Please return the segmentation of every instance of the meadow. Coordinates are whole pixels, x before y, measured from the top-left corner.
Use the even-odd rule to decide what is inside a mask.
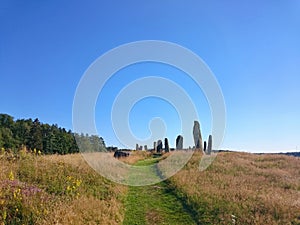
[[[104,178],[88,166],[80,154],[58,155],[43,155],[36,151],[28,151],[24,149],[15,154],[2,150],[0,156],[0,224],[300,224],[300,158],[281,155],[257,155],[246,153],[228,152],[220,153],[209,168],[201,173],[198,168],[201,152],[196,152],[182,170],[168,180],[154,185],[143,187],[129,187],[114,183]],[[151,154],[143,152],[135,152],[130,157],[121,159],[128,164],[143,165],[156,162],[163,158],[153,159]],[[159,165],[154,173],[160,173]]]
[[[184,169],[171,178],[169,181],[178,194],[182,196],[193,209],[198,219],[199,223],[206,224],[300,224],[300,158],[273,154],[258,155],[246,153],[229,152],[219,153],[217,157],[209,168],[203,172],[199,172],[199,161],[202,154],[198,152],[191,159]]]
[[[60,155],[53,155],[43,156],[33,152],[29,153],[23,150],[18,154],[6,153],[2,153],[0,157],[0,224],[121,224],[124,211],[122,205],[122,197],[127,189],[124,186],[113,183],[103,178],[87,165],[80,154]]]

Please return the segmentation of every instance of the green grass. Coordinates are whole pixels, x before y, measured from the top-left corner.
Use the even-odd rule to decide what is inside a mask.
[[[188,207],[176,196],[166,181],[165,181],[158,184],[140,187],[130,186],[125,203],[125,216],[123,224],[126,225],[153,224],[178,224],[182,225],[187,224],[196,224],[193,217],[190,212]],[[147,166],[152,165],[158,162],[162,158],[152,158],[140,161],[135,164],[137,166]],[[150,167],[148,172],[155,176],[159,176],[156,167]]]

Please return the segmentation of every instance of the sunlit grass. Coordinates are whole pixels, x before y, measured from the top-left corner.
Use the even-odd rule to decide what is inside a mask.
[[[216,159],[208,169],[202,172],[198,170],[201,153],[197,152],[192,158],[186,167],[169,180],[174,187],[176,191],[183,195],[186,200],[197,212],[198,219],[204,224],[229,224],[233,222],[237,224],[300,224],[300,159],[298,158],[281,155],[257,155],[245,153],[219,153]]]
[[[180,212],[168,219],[169,213],[163,213],[159,208],[168,209],[168,200],[175,204],[179,202],[189,209],[191,216],[201,224],[300,224],[300,158],[281,155],[257,155],[245,153],[219,153],[216,159],[208,169],[202,172],[199,171],[199,160],[203,154],[196,152],[184,168],[162,184],[149,186],[148,188],[138,187],[131,188],[127,193],[127,187],[112,182],[104,178],[94,171],[85,161],[80,154],[58,156],[60,155],[51,155],[45,156],[36,151],[29,152],[24,149],[16,153],[6,152],[1,149],[0,156],[0,224],[122,224],[128,202],[133,202],[130,207],[136,206],[137,213],[146,221],[150,223],[162,223],[176,219]],[[119,159],[127,163],[141,166],[150,165],[157,162],[162,158],[153,158],[149,153],[138,151],[127,158]],[[135,200],[136,196],[144,200],[143,206],[147,211],[139,211],[139,202]],[[162,169],[161,173],[168,172],[169,164],[158,164]],[[127,224],[134,222],[138,224],[133,214],[125,220]],[[152,201],[149,208],[147,201]],[[163,158],[172,154],[164,154]],[[165,196],[161,191],[166,190]],[[172,196],[167,193],[173,192]]]
[[[0,181],[0,224],[121,224],[124,212],[121,202],[126,190],[124,186],[115,184],[107,180],[102,177],[89,167],[79,154],[60,156],[55,155],[49,156],[42,156],[37,152],[28,152],[24,151],[16,155],[8,153],[2,153],[0,157],[0,166],[1,170]]]

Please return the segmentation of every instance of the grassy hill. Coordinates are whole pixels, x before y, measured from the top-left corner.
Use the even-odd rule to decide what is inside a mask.
[[[52,155],[44,156],[34,152],[29,153],[24,150],[15,155],[3,151],[0,155],[0,224],[124,224],[167,224],[173,224],[176,220],[178,225],[182,221],[192,221],[185,224],[300,224],[300,158],[282,155],[259,155],[228,152],[219,153],[216,159],[208,169],[202,172],[198,170],[201,153],[195,153],[189,162],[178,174],[159,184],[145,187],[128,187],[110,182],[99,175],[89,167],[79,154],[66,155],[62,156]],[[129,164],[144,164],[151,161],[151,155],[143,153],[136,153],[124,160]],[[138,218],[132,212],[137,212]]]

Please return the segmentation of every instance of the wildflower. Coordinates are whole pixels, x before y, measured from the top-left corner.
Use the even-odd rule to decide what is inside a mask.
[[[35,155],[37,151],[35,147],[34,149],[34,153]]]
[[[82,181],[78,179],[77,178],[76,182],[75,182],[77,187],[79,187],[81,185]]]
[[[231,217],[233,225],[234,224],[236,224],[236,221],[237,217],[236,216],[232,214]]]
[[[2,215],[3,220],[5,221],[7,217],[7,213],[5,209]]]
[[[12,181],[14,180],[14,175],[12,171],[10,171],[9,176],[9,180]]]
[[[41,151],[39,149],[38,154],[39,155],[41,155]]]

